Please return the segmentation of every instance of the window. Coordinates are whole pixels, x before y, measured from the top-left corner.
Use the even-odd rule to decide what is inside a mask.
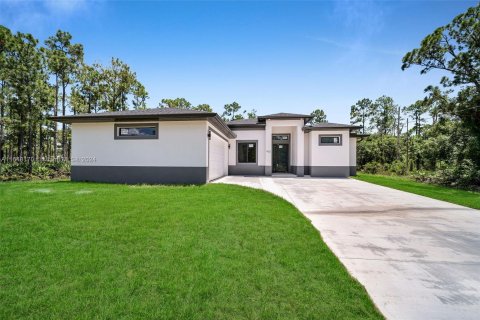
[[[123,125],[115,124],[115,139],[158,139],[158,124],[135,124]]]
[[[277,141],[288,141],[289,139],[289,135],[273,135],[272,138],[272,140]]]
[[[341,135],[320,135],[319,138],[319,145],[342,145],[342,142]]]
[[[256,156],[257,158],[257,143],[255,142],[238,142],[238,152],[237,156],[238,160],[238,163],[256,163],[257,161]]]

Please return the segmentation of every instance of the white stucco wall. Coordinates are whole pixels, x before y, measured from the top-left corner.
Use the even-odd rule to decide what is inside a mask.
[[[350,166],[350,143],[349,130],[319,130],[309,132],[310,162],[310,166]],[[342,146],[319,146],[319,135],[342,135]]]
[[[237,159],[237,150],[236,141],[246,140],[249,141],[256,140],[258,141],[257,146],[257,151],[258,157],[257,161],[259,166],[265,166],[265,130],[234,130],[235,134],[237,135],[236,139],[229,139],[230,146],[229,153],[229,165],[236,165]]]
[[[305,145],[304,152],[304,166],[310,166],[310,135],[311,134],[307,133],[305,134],[304,135],[304,147]]]
[[[185,167],[207,167],[207,121],[160,121],[158,129],[158,139],[130,139],[114,140],[114,123],[72,123],[72,165],[97,166],[162,166]],[[96,161],[81,161],[85,157],[94,157]],[[155,123],[155,121],[148,121],[144,123]]]
[[[355,137],[351,137],[350,140],[350,144],[349,149],[350,147],[349,158],[349,165],[352,166],[356,166],[356,156],[357,150],[356,146],[357,142],[357,138]]]

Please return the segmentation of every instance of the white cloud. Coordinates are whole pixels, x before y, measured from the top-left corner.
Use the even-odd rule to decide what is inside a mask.
[[[384,7],[380,6],[373,0],[364,0],[360,1],[350,0],[340,0],[335,2],[334,14],[339,21],[351,30],[368,36],[377,33],[383,29],[385,22],[385,16]]]
[[[51,23],[65,20],[69,18],[73,15],[77,15],[83,13],[88,9],[89,5],[95,3],[85,0],[0,0],[0,24],[12,29],[12,31],[18,31],[36,33]]]
[[[349,43],[340,42],[335,40],[333,40],[323,37],[307,37],[310,39],[317,41],[336,47],[360,53],[362,52],[366,53],[370,52],[371,53],[375,53],[387,55],[399,56],[403,56],[406,51],[404,50],[399,50],[370,46],[366,45],[363,41],[356,39]]]

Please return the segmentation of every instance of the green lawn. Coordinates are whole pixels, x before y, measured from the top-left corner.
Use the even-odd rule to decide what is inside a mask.
[[[400,190],[409,192],[428,197],[453,203],[477,209],[480,209],[480,192],[475,192],[462,190],[412,181],[405,177],[376,175],[360,173],[355,178],[359,180],[376,184]]]
[[[182,187],[116,185],[62,182],[16,182],[0,184],[0,319],[28,318],[43,319],[120,319],[378,319],[382,318],[361,285],[352,278],[324,243],[316,230],[291,204],[269,193],[238,186],[216,184]]]

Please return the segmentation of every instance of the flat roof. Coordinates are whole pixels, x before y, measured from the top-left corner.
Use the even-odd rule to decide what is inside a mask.
[[[97,122],[111,122],[151,120],[207,120],[228,137],[231,138],[235,138],[236,136],[226,124],[218,115],[218,113],[195,110],[171,108],[152,108],[154,109],[131,110],[109,112],[91,113],[85,113],[73,115],[47,117],[48,119],[64,123]]]
[[[304,126],[304,130],[307,131],[319,130],[338,129],[359,129],[363,127],[361,126],[347,124],[333,123],[327,122],[323,122],[321,123],[320,123],[309,125]]]
[[[300,114],[290,113],[285,113],[281,112],[283,113],[277,113],[268,115],[260,116],[258,117],[259,121],[261,119],[297,119],[301,118],[306,119],[311,119],[314,117],[311,115]]]

